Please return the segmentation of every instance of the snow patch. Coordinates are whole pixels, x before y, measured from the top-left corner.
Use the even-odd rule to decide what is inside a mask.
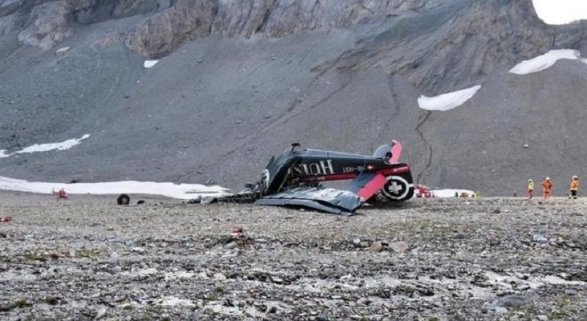
[[[32,145],[21,150],[15,153],[19,154],[24,153],[45,152],[46,151],[56,150],[61,151],[66,150],[81,143],[81,141],[86,139],[90,137],[89,133],[84,135],[78,139],[70,139],[63,142],[58,143],[38,144]]]
[[[523,61],[512,68],[509,72],[514,74],[521,75],[525,75],[533,73],[542,71],[554,65],[558,60],[563,59],[567,59],[576,60],[580,59],[583,63],[585,60],[581,58],[580,52],[578,50],[566,49],[560,49],[558,50],[552,50],[540,56],[527,60]]]
[[[148,69],[153,67],[160,61],[158,60],[145,60],[144,63],[144,68]]]
[[[66,150],[77,145],[81,143],[81,141],[86,139],[91,136],[88,134],[84,134],[81,138],[75,139],[70,139],[63,142],[56,143],[38,144],[32,145],[25,148],[21,150],[11,153],[6,153],[6,150],[0,150],[0,158],[9,157],[18,154],[30,153],[51,151],[54,150],[61,151]]]
[[[473,97],[482,86],[480,84],[476,86],[458,91],[448,93],[433,97],[428,97],[423,95],[418,98],[418,103],[420,108],[425,110],[432,111],[445,111],[450,110],[461,105]]]
[[[68,46],[64,47],[63,47],[56,50],[56,54],[64,53],[70,50],[70,47]]]
[[[539,18],[548,24],[555,25],[562,25],[585,19],[587,19],[587,6],[585,1],[571,0],[559,0],[555,1],[551,0],[533,0],[535,10]]]
[[[44,194],[52,194],[54,190],[58,190],[64,188],[67,193],[72,194],[111,195],[126,193],[124,194],[140,194],[165,196],[171,198],[188,200],[205,196],[210,197],[220,196],[226,193],[227,189],[219,186],[207,186],[199,184],[178,184],[167,182],[149,182],[131,181],[88,183],[81,183],[69,184],[45,182],[30,182],[23,180],[9,178],[0,176],[0,190],[6,190]]]
[[[434,198],[455,198],[455,194],[459,194],[459,198],[463,193],[465,193],[470,197],[472,196],[474,192],[470,190],[462,189],[441,189],[437,190],[432,190],[430,191]]]

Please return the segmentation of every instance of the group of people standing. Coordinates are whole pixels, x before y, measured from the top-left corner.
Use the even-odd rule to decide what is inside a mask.
[[[552,196],[552,193],[554,185],[550,179],[550,177],[546,177],[542,184],[543,198],[546,199]],[[577,197],[578,191],[580,187],[580,184],[578,176],[573,176],[570,185],[569,199],[576,199]],[[528,181],[528,199],[532,199],[534,195],[534,182],[531,178]]]

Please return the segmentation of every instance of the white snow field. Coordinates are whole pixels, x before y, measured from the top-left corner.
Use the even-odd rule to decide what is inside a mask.
[[[581,0],[532,0],[537,14],[545,23],[555,25],[567,24],[578,20],[587,19],[587,1]]]
[[[441,189],[437,190],[432,190],[430,191],[434,197],[439,198],[455,198],[455,194],[456,192],[459,196],[464,193],[465,193],[470,197],[472,196],[474,192],[470,190],[462,189]]]
[[[540,56],[527,60],[523,61],[512,68],[509,72],[514,74],[521,75],[525,75],[542,71],[554,65],[557,61],[561,59],[565,59],[576,60],[581,59],[581,55],[578,50],[566,49],[560,49],[556,50],[552,50]]]
[[[81,141],[86,139],[90,137],[88,133],[79,138],[75,139],[70,139],[63,142],[56,143],[38,144],[32,145],[25,148],[21,150],[11,153],[6,154],[6,150],[0,150],[0,158],[10,157],[17,154],[32,153],[39,152],[43,152],[55,150],[61,151],[66,150],[81,143]]]
[[[147,182],[131,181],[88,183],[79,183],[71,184],[44,182],[32,182],[0,176],[0,190],[6,190],[35,193],[44,194],[50,194],[63,188],[69,194],[113,195],[125,193],[126,194],[135,194],[158,195],[176,199],[194,199],[205,196],[219,196],[225,194],[228,189],[218,186],[208,186],[197,184],[178,184],[166,182]]]
[[[428,97],[423,95],[418,98],[418,103],[420,108],[425,110],[432,111],[447,111],[452,109],[461,105],[473,97],[482,86],[478,85],[473,87],[453,92],[448,93],[433,97]]]

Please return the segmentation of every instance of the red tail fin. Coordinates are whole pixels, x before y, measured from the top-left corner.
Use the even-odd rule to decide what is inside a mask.
[[[367,201],[380,190],[382,189],[387,182],[387,180],[385,176],[381,174],[371,173],[363,173],[354,178],[350,183],[347,189],[361,197],[362,201]]]
[[[396,140],[392,140],[391,154],[390,161],[391,163],[395,163],[399,162],[402,150],[402,146],[400,142]]]

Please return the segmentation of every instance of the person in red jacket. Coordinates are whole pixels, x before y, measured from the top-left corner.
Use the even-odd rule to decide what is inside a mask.
[[[553,183],[551,181],[549,177],[546,177],[545,181],[542,182],[543,190],[543,196],[545,200],[551,196],[552,196]]]
[[[580,182],[579,181],[578,176],[573,176],[572,179],[570,186],[570,190],[569,199],[577,199],[577,194],[580,186]]]

